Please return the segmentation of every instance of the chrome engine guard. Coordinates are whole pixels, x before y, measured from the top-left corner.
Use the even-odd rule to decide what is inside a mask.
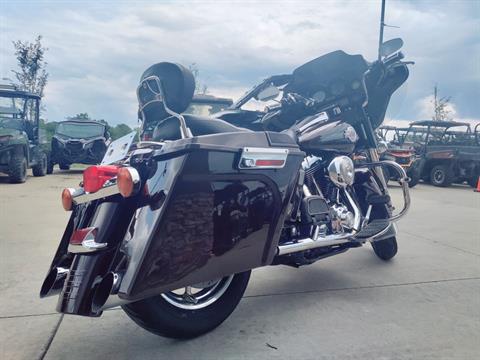
[[[356,241],[355,236],[359,231],[360,215],[360,211],[355,204],[355,202],[349,197],[348,190],[345,193],[354,209],[356,225],[350,233],[342,234],[328,235],[325,237],[321,237],[315,234],[312,238],[308,238],[300,239],[294,242],[283,244],[278,246],[277,255],[284,255],[312,249],[316,248],[342,244]],[[358,168],[371,168],[389,166],[394,168],[399,175],[399,182],[402,187],[404,202],[402,210],[397,214],[390,216],[387,220],[391,222],[385,229],[369,238],[365,238],[360,241],[365,242],[369,242],[381,240],[388,237],[395,236],[396,230],[395,222],[406,214],[410,205],[410,198],[408,184],[409,179],[401,166],[394,161],[381,161],[373,162],[363,165]],[[386,188],[382,186],[384,194],[388,195]]]
[[[409,179],[404,169],[400,165],[393,161],[383,160],[384,161],[373,162],[364,164],[359,168],[374,168],[379,166],[382,167],[393,167],[399,176],[399,180],[398,181],[402,188],[404,202],[402,210],[397,214],[391,216],[388,220],[392,222],[398,221],[402,217],[407,213],[411,203],[408,184]],[[388,191],[384,187],[383,192],[388,196]]]

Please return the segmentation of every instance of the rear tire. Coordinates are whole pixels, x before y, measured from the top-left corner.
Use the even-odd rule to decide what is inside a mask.
[[[451,185],[453,181],[453,174],[449,166],[447,165],[437,165],[432,168],[432,169],[430,173],[430,181],[432,185],[439,187],[447,187]]]
[[[68,164],[59,164],[59,168],[62,170],[70,170],[70,165]]]
[[[187,339],[199,336],[212,330],[221,324],[234,310],[241,299],[248,284],[251,271],[247,271],[233,276],[227,288],[214,302],[199,309],[193,309],[183,308],[177,305],[173,305],[171,301],[166,300],[165,294],[159,295],[122,306],[123,309],[131,319],[141,327],[148,331],[161,336],[179,339]]]
[[[23,153],[19,154],[14,154],[11,159],[9,165],[9,179],[11,183],[23,183],[26,181],[27,173],[27,161]]]
[[[398,251],[398,247],[396,239],[396,237],[391,237],[386,239],[372,242],[372,246],[375,253],[379,258],[385,261],[387,261],[391,259],[396,255]]]
[[[39,160],[38,164],[32,167],[32,171],[33,175],[37,177],[40,176],[45,176],[47,173],[47,168],[48,164],[47,155],[44,153],[42,153],[42,155],[40,159]]]

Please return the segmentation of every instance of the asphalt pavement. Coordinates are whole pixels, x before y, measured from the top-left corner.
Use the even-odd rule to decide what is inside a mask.
[[[480,194],[463,185],[444,189],[421,184],[411,190],[412,206],[406,218],[399,222],[399,254],[388,263],[377,259],[369,245],[298,269],[281,266],[258,269],[254,271],[245,296],[232,316],[213,332],[193,340],[178,341],[155,336],[137,326],[118,308],[106,311],[100,319],[56,314],[56,298],[39,299],[38,292],[69,216],[61,207],[60,194],[63,187],[76,187],[82,174],[78,171],[59,172],[40,178],[29,177],[25,184],[9,184],[5,177],[0,177],[0,355],[1,360],[15,359],[241,359],[479,359],[480,354]],[[398,199],[400,195],[399,187],[391,187],[392,195]]]

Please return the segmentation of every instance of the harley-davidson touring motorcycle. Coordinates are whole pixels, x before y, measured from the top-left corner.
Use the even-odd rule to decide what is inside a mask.
[[[191,338],[215,329],[231,314],[244,294],[252,269],[269,265],[302,266],[371,243],[375,254],[386,261],[397,253],[395,221],[405,214],[409,206],[408,179],[403,169],[395,162],[379,161],[374,130],[383,122],[390,96],[408,79],[407,64],[398,50],[371,64],[361,56],[335,51],[304,64],[288,75],[272,76],[249,92],[228,110],[215,117],[206,118],[183,113],[192,99],[195,86],[192,72],[180,65],[166,62],[153,65],[144,72],[137,90],[140,117],[144,128],[154,124],[153,139],[132,144],[133,134],[112,142],[101,165],[87,167],[79,187],[63,189],[62,204],[71,216],[40,292],[41,297],[58,295],[57,312],[96,317],[106,309],[119,306],[140,326],[158,335],[176,338]],[[403,207],[395,210],[386,187],[381,167],[397,172],[403,195]],[[263,111],[241,110],[248,100],[263,101],[280,98]]]

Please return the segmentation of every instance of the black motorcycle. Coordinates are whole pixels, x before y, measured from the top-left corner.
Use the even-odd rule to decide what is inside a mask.
[[[253,268],[280,264],[297,267],[371,243],[376,254],[386,261],[397,253],[395,221],[405,214],[409,205],[408,180],[403,169],[395,162],[379,161],[376,149],[375,129],[381,124],[391,95],[408,78],[408,69],[399,52],[374,63],[367,63],[362,56],[336,51],[302,65],[291,74],[271,77],[248,93],[218,118],[205,118],[183,113],[191,101],[195,87],[192,73],[182,65],[161,62],[146,70],[137,89],[140,116],[145,127],[155,123],[152,141],[142,141],[131,146],[129,140],[121,139],[111,144],[102,164],[86,168],[79,188],[62,190],[62,206],[72,214],[41,290],[41,297],[59,294],[57,310],[63,313],[99,317],[105,309],[120,306],[139,326],[159,335],[176,338],[191,338],[214,329],[230,315],[244,294]],[[381,168],[386,166],[397,172],[404,196],[403,209],[395,213],[384,182]],[[251,98],[263,101],[281,96],[281,100],[263,111],[249,112],[240,108]],[[364,154],[362,163],[356,160],[357,154]]]

